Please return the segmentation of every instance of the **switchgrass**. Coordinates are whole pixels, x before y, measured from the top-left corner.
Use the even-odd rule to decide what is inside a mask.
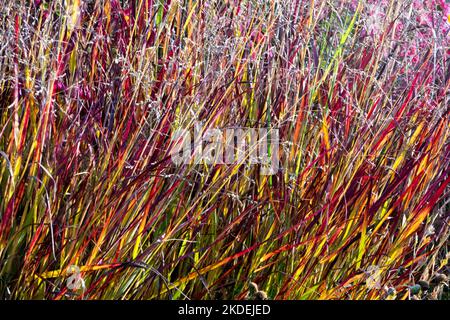
[[[448,272],[450,128],[449,123],[449,47],[442,7],[431,8],[432,26],[417,23],[418,11],[410,1],[383,1],[383,15],[371,19],[367,1],[148,0],[144,1],[95,0],[3,1],[0,12],[0,296],[5,299],[243,299],[250,296],[249,282],[270,299],[371,299],[411,297],[410,286],[432,277],[434,272]],[[190,128],[196,120],[211,128],[244,127],[279,127],[281,170],[273,176],[260,175],[261,166],[239,163],[228,165],[186,164],[176,167],[169,156],[174,147],[171,137],[177,128]],[[84,284],[79,290],[70,290],[66,284],[71,266],[79,267]],[[376,269],[379,277],[374,286],[368,285],[368,270]]]

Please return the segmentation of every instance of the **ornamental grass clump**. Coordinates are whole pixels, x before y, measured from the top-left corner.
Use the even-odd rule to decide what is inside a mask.
[[[258,283],[259,299],[421,299],[423,291],[419,281],[448,277],[450,164],[449,87],[450,83],[449,6],[447,1],[239,0],[4,0],[0,8],[0,298],[8,299],[242,299],[249,297],[249,282]],[[178,143],[172,138],[179,129],[194,130],[193,123],[201,123],[204,129],[251,128],[277,128],[279,148],[267,151],[279,153],[279,166],[275,173],[263,174],[263,165],[246,160],[227,163],[188,161],[177,164],[171,160]],[[439,286],[438,298],[449,297],[441,280]]]

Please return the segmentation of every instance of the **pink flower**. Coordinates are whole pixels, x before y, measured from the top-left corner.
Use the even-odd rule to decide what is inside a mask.
[[[447,24],[450,25],[450,5],[444,3],[443,5],[444,19],[445,19]]]

